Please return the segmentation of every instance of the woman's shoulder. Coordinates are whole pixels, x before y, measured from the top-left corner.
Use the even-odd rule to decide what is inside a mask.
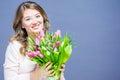
[[[20,49],[21,45],[19,41],[11,41],[13,42],[9,42],[7,48],[6,49],[6,53],[5,54],[6,58],[15,58],[17,61],[18,56],[20,56]]]
[[[8,46],[21,46],[20,42],[15,40],[10,42],[9,41]]]
[[[9,42],[7,48],[6,52],[12,52],[15,51],[13,52],[17,51],[18,53],[21,46],[20,42],[18,41],[11,41],[13,42]]]

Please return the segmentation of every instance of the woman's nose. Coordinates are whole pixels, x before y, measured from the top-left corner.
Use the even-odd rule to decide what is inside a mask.
[[[32,23],[35,24],[37,24],[37,19],[33,18],[33,19]]]

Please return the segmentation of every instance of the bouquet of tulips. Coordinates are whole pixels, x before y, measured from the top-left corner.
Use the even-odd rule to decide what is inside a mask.
[[[55,75],[48,77],[50,78],[54,78],[52,77],[56,78],[54,77],[58,78],[60,75],[61,74],[59,70],[61,68],[62,64],[65,64],[67,62],[71,55],[72,51],[72,41],[70,37],[66,34],[62,39],[61,35],[61,31],[59,30],[55,31],[57,32],[52,33],[48,33],[46,32],[45,34],[43,30],[41,30],[39,34],[38,34],[34,40],[32,37],[28,37],[28,41],[30,45],[30,53],[28,53],[28,56],[30,60],[34,61],[41,66],[44,66],[47,62],[51,61],[49,62],[53,62],[53,64],[51,68],[52,70],[53,68],[56,72]],[[54,80],[58,80],[56,79],[51,79]]]

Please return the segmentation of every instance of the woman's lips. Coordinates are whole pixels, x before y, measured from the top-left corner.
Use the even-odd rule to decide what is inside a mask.
[[[35,24],[31,27],[34,29],[38,29],[39,27],[39,23]]]

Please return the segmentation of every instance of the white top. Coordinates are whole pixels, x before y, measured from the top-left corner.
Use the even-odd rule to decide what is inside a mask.
[[[17,41],[12,41],[14,42],[10,42],[8,45],[6,52],[5,58],[5,62],[3,66],[4,68],[4,80],[30,80],[30,72],[34,70],[35,66],[36,63],[32,61],[31,61],[26,57],[21,55],[19,50],[21,46],[21,44]],[[63,80],[65,80],[63,75],[62,74]]]

